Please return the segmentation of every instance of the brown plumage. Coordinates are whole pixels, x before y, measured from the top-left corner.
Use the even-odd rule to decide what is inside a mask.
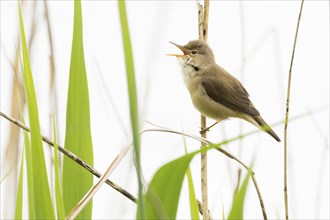
[[[207,44],[200,40],[194,40],[183,46],[172,43],[183,51],[184,55],[175,55],[179,60],[182,66],[184,80],[190,93],[193,104],[203,115],[214,119],[218,121],[224,120],[228,118],[234,117],[243,119],[251,123],[261,129],[265,131],[278,141],[280,141],[280,139],[267,123],[263,119],[260,115],[259,111],[255,108],[249,97],[248,93],[239,80],[234,77],[221,67],[215,63],[213,52]]]

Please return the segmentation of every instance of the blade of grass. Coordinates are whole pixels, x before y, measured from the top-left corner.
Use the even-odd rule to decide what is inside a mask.
[[[55,194],[57,213],[57,218],[59,219],[63,219],[65,218],[64,205],[63,196],[62,198],[61,180],[59,170],[59,158],[57,140],[56,123],[55,114],[53,114],[53,129],[54,135],[53,133],[54,141],[54,165],[55,181]]]
[[[85,65],[83,43],[83,35],[82,16],[81,1],[74,1],[74,21],[73,34],[69,80],[66,117],[66,122],[65,145],[67,149],[75,154],[88,164],[93,166],[93,151],[90,124],[90,114],[89,97],[87,77]],[[76,205],[85,194],[93,185],[93,176],[69,158],[64,157],[63,164],[63,194],[65,213],[68,214],[71,209]],[[92,201],[87,205],[84,209],[77,217],[77,219],[92,219]]]
[[[198,205],[195,192],[192,176],[191,171],[189,166],[186,172],[186,174],[188,182],[189,195],[190,207],[191,219],[197,219],[199,220]]]
[[[233,201],[232,206],[228,219],[244,219],[243,210],[244,212],[244,204],[246,193],[247,188],[248,184],[250,178],[249,177],[253,174],[251,173],[247,173],[241,186],[235,193],[235,195]],[[250,170],[249,172],[251,172]]]
[[[195,155],[199,154],[212,149],[219,148],[219,144],[210,144],[204,148],[185,155],[169,162],[162,166],[156,173],[153,177],[143,198],[145,207],[145,219],[175,219],[177,211],[180,194],[184,177],[191,161]],[[137,213],[136,217],[139,218],[141,215],[141,207],[138,206]]]
[[[225,220],[225,213],[223,201],[222,202],[222,220]]]
[[[24,152],[24,148],[23,148],[21,157],[19,175],[17,191],[16,203],[15,212],[15,219],[22,219],[22,215],[23,197],[23,177],[24,165],[23,167],[24,161],[24,157],[25,153]]]
[[[33,190],[34,192],[33,185],[33,173],[32,166],[31,149],[29,137],[27,131],[24,131],[24,138],[25,154],[26,160],[27,176],[28,196],[28,205],[29,209],[28,210],[30,219],[35,219],[35,204],[34,195]],[[24,124],[24,118],[22,113],[21,112],[21,117]]]
[[[148,187],[148,190],[143,198],[145,207],[145,217],[148,219],[176,219],[177,208],[181,190],[183,180],[188,167],[193,157],[198,152],[194,152],[186,155],[170,162],[161,167],[156,173],[153,177]],[[137,215],[138,219],[141,215],[141,207],[138,206]]]
[[[190,167],[189,165],[186,172],[186,173],[188,185],[189,193],[190,211],[191,215],[191,219],[195,219],[199,220],[199,215],[198,211],[199,211],[194,186],[191,172]],[[185,137],[183,136],[185,150],[185,154],[188,154]]]
[[[43,219],[54,219],[55,217],[51,197],[50,189],[48,181],[48,176],[47,174],[41,135],[39,121],[37,102],[36,97],[32,73],[29,61],[28,50],[27,48],[25,34],[23,21],[20,6],[18,3],[20,26],[22,41],[23,65],[23,76],[26,95],[30,125],[31,143],[31,151],[29,155],[32,165],[30,175],[32,174],[33,184],[28,186],[33,188],[34,212],[36,218]]]
[[[139,127],[140,129],[139,121],[138,106],[136,85],[134,69],[134,65],[132,49],[129,30],[127,18],[125,0],[119,0],[118,3],[119,12],[121,25],[124,50],[126,67],[126,73],[128,88],[129,99],[130,113],[131,125],[133,138],[134,156],[135,164],[138,180],[138,205],[141,209],[139,218],[144,219],[144,203],[142,197],[142,191],[143,187],[142,180],[142,175],[140,157],[140,144]]]

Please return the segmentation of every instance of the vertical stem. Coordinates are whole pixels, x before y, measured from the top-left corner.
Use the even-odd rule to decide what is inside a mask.
[[[241,48],[241,56],[240,73],[241,77],[240,78],[241,82],[244,84],[245,61],[246,56],[245,53],[245,22],[243,1],[240,1],[239,3],[240,19],[240,24]],[[235,187],[235,195],[238,189],[239,189],[241,177],[242,169],[240,168],[238,168],[237,176],[238,176],[236,188]],[[244,139],[243,138],[239,140],[238,156],[241,157],[243,149],[243,141]],[[242,135],[243,133],[243,122],[241,119],[239,122],[239,134]]]
[[[291,86],[291,81],[292,69],[295,51],[298,33],[301,16],[304,2],[304,0],[302,0],[301,3],[300,10],[297,23],[295,36],[292,54],[290,66],[289,70],[288,81],[287,93],[286,108],[286,112],[284,128],[284,193],[285,213],[285,217],[287,220],[289,219],[288,206],[288,202],[287,173],[287,131],[289,115],[290,94]]]
[[[240,1],[239,3],[240,19],[240,32],[241,40],[241,56],[240,73],[241,77],[240,78],[241,82],[244,84],[245,79],[244,75],[245,69],[245,62],[246,58],[245,49],[245,25],[244,6],[244,2]],[[240,139],[239,142],[239,150],[238,155],[240,156],[242,153],[242,143],[244,139]],[[241,119],[240,121],[239,128],[239,132],[241,136],[243,133],[243,124]]]
[[[201,155],[201,180],[202,202],[202,207],[203,219],[206,220],[210,219],[208,208],[208,203],[207,172],[207,152],[202,152]],[[198,4],[198,21],[199,35],[199,39],[204,40],[202,41],[207,42],[208,34],[208,24],[209,4],[209,0],[204,0],[204,8],[202,5]],[[206,138],[206,130],[204,130],[206,127],[206,119],[202,114],[201,116],[201,137]],[[202,150],[205,146],[205,144],[201,143]]]
[[[208,38],[208,25],[209,9],[209,2],[211,1],[207,0],[204,0],[204,7],[203,24],[203,38],[204,42],[207,42]]]
[[[202,202],[202,206],[203,220],[207,220],[211,218],[209,218],[208,205],[208,194],[207,167],[207,151],[203,152],[201,152],[201,182]],[[205,116],[201,115],[201,130],[205,129],[206,125],[206,120]],[[206,138],[206,132],[208,131],[205,131],[201,133],[201,137]],[[202,149],[206,147],[204,143],[201,142],[201,147]]]
[[[204,19],[204,10],[202,5],[200,4],[198,4],[198,27],[199,39],[202,40],[204,39],[203,31],[204,29],[203,21]]]

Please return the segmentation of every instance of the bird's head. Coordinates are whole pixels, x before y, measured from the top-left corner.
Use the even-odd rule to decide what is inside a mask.
[[[196,69],[202,70],[207,68],[208,66],[213,64],[215,62],[213,53],[210,47],[205,43],[201,40],[195,40],[191,41],[187,44],[183,46],[170,42],[180,49],[183,53],[184,54],[168,54],[168,55],[177,57],[181,62],[184,66],[189,65]]]

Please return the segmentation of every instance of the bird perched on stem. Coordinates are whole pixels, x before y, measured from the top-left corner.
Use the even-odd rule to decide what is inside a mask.
[[[171,56],[176,56],[179,60],[182,66],[183,75],[185,83],[190,93],[193,104],[203,115],[214,119],[218,122],[233,117],[245,120],[271,135],[276,140],[280,143],[280,139],[267,123],[263,119],[258,111],[250,100],[248,93],[239,80],[230,74],[223,68],[216,64],[213,52],[207,44],[200,40],[194,40],[183,46],[170,42],[180,49],[183,53],[182,55],[178,54],[167,54]]]

